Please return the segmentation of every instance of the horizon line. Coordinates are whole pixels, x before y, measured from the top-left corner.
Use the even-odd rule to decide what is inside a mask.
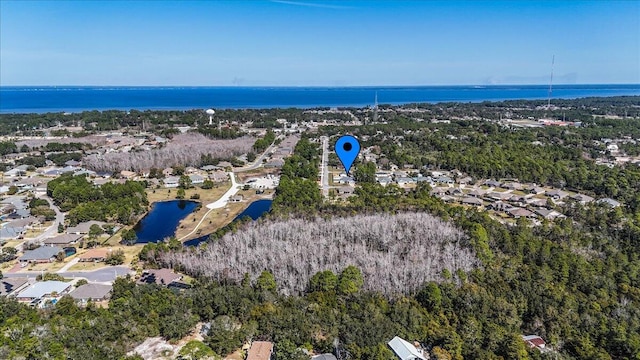
[[[425,84],[421,85],[345,85],[66,85],[62,84],[54,85],[0,85],[0,88],[13,88],[45,87],[49,88],[62,87],[101,87],[124,88],[138,87],[141,88],[231,88],[395,88],[418,87],[488,87],[511,86],[548,86],[548,84],[536,83],[524,84],[526,83],[505,83],[503,84],[445,84],[429,85]],[[640,86],[640,83],[568,83],[554,84],[554,86],[586,86],[597,85],[601,86],[606,85]]]

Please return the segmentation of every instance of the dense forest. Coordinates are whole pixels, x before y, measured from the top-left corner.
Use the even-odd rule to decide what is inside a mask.
[[[92,220],[115,222],[129,224],[146,211],[148,204],[144,184],[136,181],[128,181],[123,184],[113,183],[107,183],[98,188],[91,183],[83,176],[74,176],[70,174],[65,174],[47,183],[47,193],[62,211],[68,211],[66,218],[70,225]]]

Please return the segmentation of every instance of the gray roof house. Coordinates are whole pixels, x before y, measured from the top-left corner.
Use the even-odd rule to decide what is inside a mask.
[[[29,250],[24,253],[19,259],[20,262],[49,262],[53,260],[60,252],[64,252],[62,248],[55,246],[44,246],[33,250]]]
[[[69,295],[76,300],[82,303],[85,303],[89,301],[100,301],[108,299],[110,295],[112,289],[111,285],[96,284],[92,283],[88,283],[81,286],[70,292]]]
[[[82,234],[62,234],[60,235],[46,239],[42,242],[46,245],[52,246],[59,245],[66,246],[72,244],[76,242],[82,238]]]
[[[73,227],[68,228],[66,232],[68,233],[66,234],[88,234],[90,229],[92,225],[97,225],[101,227],[102,227],[106,224],[105,222],[97,221],[91,220],[93,221],[89,221],[81,223]]]
[[[12,296],[18,293],[28,285],[28,278],[3,278],[0,282],[0,296]]]
[[[609,198],[603,198],[596,201],[601,204],[606,204],[609,206],[614,208],[617,207],[621,206],[621,203],[613,199]]]

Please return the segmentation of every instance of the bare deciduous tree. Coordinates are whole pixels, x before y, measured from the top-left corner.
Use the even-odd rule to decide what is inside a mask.
[[[457,270],[469,271],[478,264],[478,260],[467,246],[467,237],[452,225],[426,213],[405,213],[396,215],[358,215],[353,217],[326,219],[318,218],[312,221],[305,219],[294,219],[251,223],[236,233],[230,233],[198,250],[166,253],[160,257],[167,266],[178,266],[193,275],[202,275],[217,278],[224,277],[239,282],[246,271],[255,278],[264,270],[270,270],[277,278],[279,290],[286,294],[298,293],[304,290],[311,276],[320,271],[331,270],[338,273],[350,264],[361,268],[365,281],[365,289],[391,294],[405,293],[416,290],[427,281],[440,280],[444,268],[453,273]]]
[[[114,152],[101,155],[91,155],[84,158],[83,163],[86,167],[93,170],[114,172],[123,170],[140,171],[152,168],[164,168],[178,165],[187,166],[195,166],[199,165],[202,155],[208,155],[214,158],[231,158],[251,151],[256,138],[246,137],[229,140],[212,140],[203,135],[196,133],[178,134],[164,147],[150,151],[132,152]]]

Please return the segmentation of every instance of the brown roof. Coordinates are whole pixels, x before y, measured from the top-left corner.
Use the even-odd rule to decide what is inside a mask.
[[[79,256],[80,259],[91,259],[106,258],[111,249],[103,248],[94,248],[96,249],[91,249],[84,253]]]
[[[171,269],[149,269],[144,272],[141,277],[138,281],[140,283],[155,283],[161,285],[168,285],[174,281],[182,279],[182,275],[174,273]]]
[[[61,245],[70,244],[77,241],[82,237],[81,235],[69,234],[63,234],[47,239],[43,240],[44,244],[57,244]]]
[[[273,349],[273,343],[264,341],[254,341],[251,346],[248,352],[246,360],[269,360]]]

